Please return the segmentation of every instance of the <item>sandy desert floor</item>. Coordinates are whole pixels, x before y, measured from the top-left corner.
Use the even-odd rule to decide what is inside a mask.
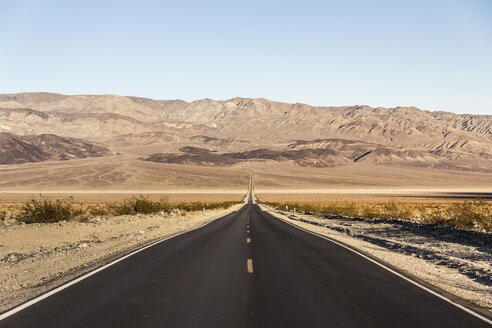
[[[492,190],[492,173],[390,166],[367,164],[345,166],[333,168],[320,168],[302,167],[283,162],[259,161],[221,167],[167,164],[140,161],[136,156],[123,155],[110,157],[11,165],[0,165],[0,191],[11,192],[83,191],[85,193],[102,191],[120,193],[161,192],[171,193],[173,192],[188,193],[208,191],[217,192],[244,192],[247,185],[250,167],[254,172],[256,191],[296,191],[320,193],[331,192],[342,192],[346,190],[388,190],[382,192],[393,192],[400,189],[412,189],[416,191],[441,189],[484,190]]]

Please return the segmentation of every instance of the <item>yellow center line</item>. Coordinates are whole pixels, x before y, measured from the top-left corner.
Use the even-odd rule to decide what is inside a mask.
[[[252,259],[248,259],[247,262],[247,267],[248,273],[253,273],[253,266]]]
[[[250,237],[249,239],[248,237],[246,240],[247,243],[250,243],[251,241]]]

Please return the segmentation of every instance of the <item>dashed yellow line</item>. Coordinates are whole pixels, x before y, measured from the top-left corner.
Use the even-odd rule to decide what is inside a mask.
[[[247,243],[250,243],[251,241],[250,237],[249,239],[248,237],[246,240]]]
[[[248,259],[247,262],[247,267],[248,273],[253,273],[253,266],[252,259]]]

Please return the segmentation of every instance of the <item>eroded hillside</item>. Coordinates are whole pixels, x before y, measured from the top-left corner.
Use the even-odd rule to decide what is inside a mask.
[[[375,108],[367,106],[319,107],[302,104],[289,104],[262,99],[236,98],[222,101],[203,99],[189,103],[181,100],[160,100],[112,95],[85,95],[69,96],[46,93],[24,93],[22,94],[0,95],[0,130],[22,136],[30,135],[55,134],[64,137],[85,139],[91,142],[104,144],[109,148],[122,148],[131,154],[133,149],[142,159],[163,163],[202,165],[232,165],[252,161],[273,161],[308,167],[334,167],[348,165],[372,164],[440,168],[483,172],[491,170],[492,148],[492,116],[423,111],[415,107]],[[36,161],[43,156],[27,148],[28,156],[21,155],[17,161],[12,152],[10,163]],[[186,146],[203,148],[209,151],[196,154],[179,150]]]

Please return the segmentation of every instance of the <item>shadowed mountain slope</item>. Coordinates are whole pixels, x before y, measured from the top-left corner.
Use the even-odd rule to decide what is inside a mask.
[[[390,165],[407,165],[419,167],[441,167],[464,170],[489,170],[492,166],[492,116],[425,111],[414,107],[378,108],[363,106],[324,107],[276,102],[260,98],[235,98],[221,101],[209,99],[201,99],[190,103],[180,100],[160,100],[112,95],[85,95],[69,96],[46,93],[0,94],[0,131],[23,135],[56,134],[64,137],[81,138],[113,147],[124,146],[126,151],[131,151],[129,147],[153,147],[147,151],[142,148],[136,153],[150,160],[168,163],[190,163],[197,165],[230,165],[246,161],[264,160],[279,161],[305,166],[328,167],[366,163]],[[186,146],[209,149],[217,152],[185,153],[177,151]]]
[[[112,153],[105,147],[95,145],[80,139],[69,138],[65,138],[50,134],[23,136],[18,136],[4,132],[0,134],[0,164],[15,164],[31,162],[39,162],[49,160],[65,160],[79,158],[108,156]]]

